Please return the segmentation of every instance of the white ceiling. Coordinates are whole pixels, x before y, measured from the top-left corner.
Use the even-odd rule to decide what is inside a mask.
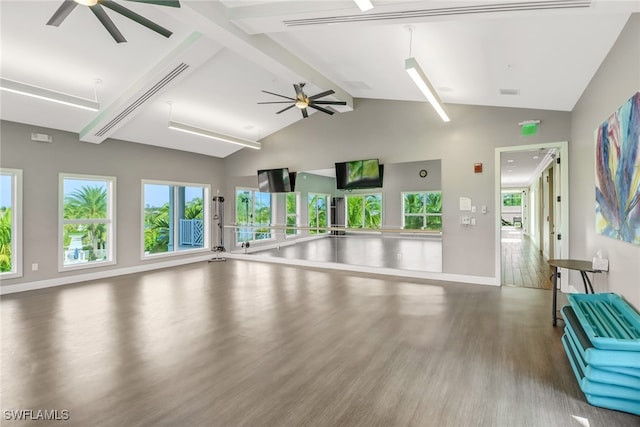
[[[347,101],[347,106],[334,108],[345,115],[353,108],[353,97],[418,101],[425,100],[404,71],[404,59],[415,56],[445,103],[499,106],[570,111],[603,60],[632,12],[640,11],[640,1],[539,0],[405,1],[372,0],[375,8],[363,14],[352,0],[181,1],[180,9],[122,0],[116,2],[174,31],[169,40],[107,9],[108,14],[129,42],[117,44],[87,7],[78,5],[58,28],[44,25],[63,1],[0,0],[1,77],[93,100],[96,92],[101,111],[91,112],[2,91],[0,118],[79,133],[82,140],[98,143],[108,137],[225,158],[242,147],[167,129],[169,119],[244,139],[256,141],[303,118],[297,108],[275,115],[284,105],[260,105],[256,102],[281,100],[261,90],[293,96],[293,83],[306,82],[307,96],[332,88],[337,93],[329,99]],[[178,64],[186,63],[189,67],[100,137],[93,136]],[[489,4],[505,9],[525,7],[530,10],[485,11]],[[500,89],[517,89],[518,95],[500,95]],[[532,11],[544,4],[562,8]]]

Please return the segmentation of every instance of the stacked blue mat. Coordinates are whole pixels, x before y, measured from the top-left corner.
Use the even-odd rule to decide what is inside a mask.
[[[618,295],[609,293],[597,294],[572,294],[568,297],[570,305],[564,306],[562,311],[566,324],[562,342],[579,384],[588,402],[593,405],[640,415],[640,314]]]

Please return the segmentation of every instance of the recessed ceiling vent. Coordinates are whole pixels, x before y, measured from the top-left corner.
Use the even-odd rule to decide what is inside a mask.
[[[181,63],[177,66],[134,101],[126,107],[102,128],[93,135],[100,137],[104,135],[117,125],[139,107],[145,103],[188,68],[189,68],[189,64]]]
[[[357,22],[380,21],[409,19],[450,16],[508,12],[522,12],[544,10],[579,8],[589,8],[593,0],[549,0],[547,1],[535,1],[512,3],[481,4],[453,7],[413,10],[373,13],[365,13],[354,15],[333,16],[288,20],[283,21],[284,25],[288,27],[319,25]]]
[[[515,89],[501,88],[500,90],[500,94],[503,95],[519,95],[519,89]]]

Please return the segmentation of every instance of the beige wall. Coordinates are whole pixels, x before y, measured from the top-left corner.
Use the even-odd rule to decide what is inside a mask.
[[[386,165],[421,160],[441,159],[441,183],[443,195],[443,273],[485,277],[495,277],[495,257],[494,166],[495,147],[562,141],[568,140],[570,135],[570,113],[551,111],[459,105],[448,105],[452,122],[443,124],[428,103],[362,99],[356,99],[354,111],[335,115],[315,114],[265,138],[260,152],[238,151],[224,160],[227,175],[253,175],[257,169],[286,166],[291,170],[309,170],[333,167],[335,162],[358,159],[377,158]],[[471,197],[476,206],[488,205],[488,215],[477,214],[477,225],[473,227],[459,225],[459,197]],[[540,119],[542,123],[538,135],[522,138],[518,123],[530,119]],[[484,164],[483,174],[475,174],[472,166],[479,161]],[[232,194],[233,188],[226,188],[227,194]]]
[[[0,125],[1,151],[1,167],[23,169],[23,277],[1,281],[3,286],[144,265],[168,259],[141,262],[141,180],[146,179],[211,184],[213,192],[222,187],[222,160],[206,156],[116,140],[107,140],[101,144],[80,142],[77,134],[4,121]],[[60,172],[116,177],[116,243],[117,265],[62,273],[58,273],[58,181]],[[53,137],[53,143],[31,142],[31,132],[45,133]],[[33,263],[39,263],[38,271],[30,270]]]
[[[622,295],[637,308],[640,308],[640,247],[624,242],[605,237],[595,233],[595,147],[594,130],[640,89],[640,14],[633,14],[610,52],[591,81],[572,112],[572,126],[570,152],[570,160],[571,252],[573,257],[583,259],[591,259],[599,249],[610,259],[610,270],[608,274],[602,274],[595,277],[595,288],[601,292],[614,292]]]

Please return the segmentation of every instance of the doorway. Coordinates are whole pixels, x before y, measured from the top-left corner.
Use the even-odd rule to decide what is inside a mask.
[[[568,182],[568,172],[566,166],[568,159],[568,142],[557,142],[496,148],[496,159],[495,190],[497,195],[495,204],[496,220],[495,252],[496,266],[495,271],[497,284],[504,285],[547,289],[551,289],[550,272],[547,262],[548,259],[568,257],[568,185],[561,185]]]

